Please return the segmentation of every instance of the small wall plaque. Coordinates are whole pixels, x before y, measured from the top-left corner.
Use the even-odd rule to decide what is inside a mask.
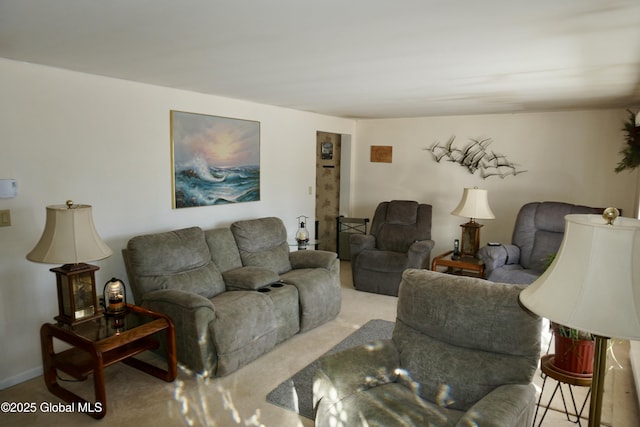
[[[392,163],[392,146],[371,146],[371,150],[370,161],[373,162],[377,162]]]

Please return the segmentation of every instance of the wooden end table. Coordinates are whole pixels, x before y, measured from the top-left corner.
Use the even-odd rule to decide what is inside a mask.
[[[443,272],[451,274],[461,275],[482,278],[484,277],[484,262],[477,258],[468,256],[462,256],[458,259],[455,260],[451,257],[454,251],[449,251],[435,257],[432,262],[431,269],[433,271],[438,271],[439,266],[447,268]]]
[[[41,339],[44,380],[48,390],[58,397],[69,403],[77,403],[76,411],[85,413],[97,419],[103,418],[107,411],[104,368],[120,361],[144,372],[169,382],[175,380],[177,373],[177,366],[174,324],[168,316],[127,303],[128,313],[116,323],[116,318],[104,316],[71,327],[60,324],[44,324],[41,328]],[[93,373],[95,402],[90,402],[61,386],[57,379],[57,370],[64,372],[77,380],[85,380]],[[167,370],[132,357],[148,350],[157,349],[160,343],[153,335],[159,332],[164,332],[166,342]],[[54,349],[53,337],[72,346],[69,349],[56,353]]]

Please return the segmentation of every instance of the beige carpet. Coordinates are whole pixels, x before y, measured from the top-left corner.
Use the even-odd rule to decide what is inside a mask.
[[[0,413],[0,426],[120,426],[125,425],[138,427],[151,426],[263,426],[268,427],[313,426],[313,421],[267,402],[265,397],[275,387],[337,344],[371,319],[395,320],[396,298],[356,291],[351,288],[349,264],[343,261],[343,308],[337,319],[316,329],[297,336],[278,346],[274,350],[229,376],[217,379],[201,379],[180,371],[176,382],[166,383],[122,364],[114,365],[106,370],[108,412],[103,420],[97,421],[83,414],[44,413],[40,410],[30,414],[14,414]],[[607,423],[616,427],[637,427],[638,414],[635,394],[628,364],[628,343],[618,343],[616,351],[621,367],[613,367],[608,373],[603,416]],[[0,392],[0,401],[34,402],[38,405],[61,402],[46,390],[42,378],[38,377]],[[576,426],[564,420],[564,414],[550,410],[543,426]],[[70,383],[71,387],[83,396],[92,397],[92,380],[81,383]]]

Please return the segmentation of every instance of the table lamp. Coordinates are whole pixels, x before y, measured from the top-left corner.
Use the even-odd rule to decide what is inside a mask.
[[[461,199],[457,207],[451,212],[453,215],[471,218],[469,222],[459,225],[462,229],[460,252],[462,256],[469,256],[476,257],[479,248],[480,236],[480,228],[483,226],[475,221],[477,219],[494,219],[495,217],[489,206],[487,195],[487,190],[475,187],[473,188],[465,188]]]
[[[93,222],[91,205],[78,205],[69,200],[65,205],[54,205],[46,207],[46,219],[45,228],[39,241],[26,258],[32,261],[51,264],[65,264],[50,270],[56,274],[58,303],[59,314],[55,318],[58,322],[73,326],[79,323],[101,316],[101,311],[98,306],[95,285],[95,272],[100,268],[85,262],[103,259],[110,256],[112,252],[99,236]]]
[[[561,246],[551,266],[533,283],[521,292],[519,298],[522,305],[531,311],[553,322],[593,334],[595,338],[594,367],[591,388],[591,401],[589,415],[589,426],[600,426],[603,388],[606,369],[606,354],[607,340],[612,337],[634,340],[640,339],[640,220],[618,217],[617,209],[608,207],[603,215],[567,215],[565,232]]]

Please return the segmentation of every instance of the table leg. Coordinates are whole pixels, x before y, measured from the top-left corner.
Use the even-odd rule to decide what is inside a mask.
[[[49,327],[46,323],[41,329],[41,343],[43,363],[43,377],[47,388],[50,392],[64,401],[70,403],[80,403],[78,410],[83,411],[94,418],[99,419],[103,418],[106,414],[106,396],[102,358],[100,354],[90,353],[94,361],[94,388],[96,401],[97,405],[92,403],[72,392],[64,388],[58,383],[57,369],[53,361],[55,354],[53,343],[53,336]]]
[[[172,323],[169,323],[167,328],[164,330],[166,343],[166,353],[167,369],[165,370],[146,362],[133,357],[123,360],[124,363],[146,373],[169,382],[174,381],[177,376],[177,366],[176,345],[174,327]]]

